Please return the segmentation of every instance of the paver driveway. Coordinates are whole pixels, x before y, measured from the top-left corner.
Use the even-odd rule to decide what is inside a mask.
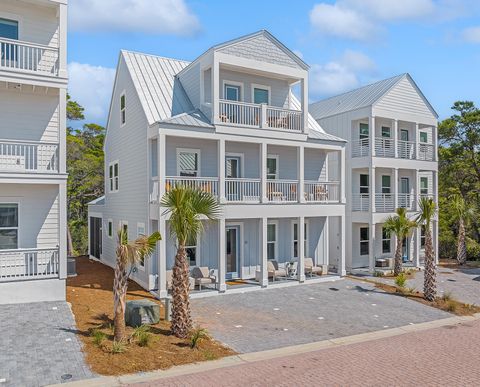
[[[63,375],[72,375],[68,380],[79,380],[94,376],[85,363],[79,342],[75,335],[75,325],[73,316],[67,302],[44,302],[38,303],[7,305],[0,305],[0,325],[1,329],[0,344],[0,386],[20,386],[24,387],[37,386],[60,383]]]
[[[221,296],[192,300],[193,315],[196,322],[209,331],[215,338],[241,353],[265,350],[341,337],[439,319],[452,316],[447,313],[404,298],[382,292],[365,282],[345,279],[333,282],[312,284],[285,288],[276,288],[236,294],[226,294]]]

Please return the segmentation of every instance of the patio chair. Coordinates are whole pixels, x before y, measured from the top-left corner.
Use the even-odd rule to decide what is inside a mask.
[[[286,277],[287,273],[285,268],[281,268],[278,266],[278,262],[275,260],[270,260],[267,262],[267,266],[268,278],[273,278],[273,281],[275,281],[277,277]]]
[[[202,285],[211,284],[215,284],[215,290],[217,286],[217,279],[215,275],[213,275],[214,271],[213,269],[211,270],[210,271],[208,267],[195,267],[192,271],[192,278],[193,276],[195,283],[194,281],[195,286],[198,286],[200,291],[202,289]]]
[[[172,288],[173,270],[167,270],[166,273],[166,284],[167,290],[171,290]],[[194,278],[190,277],[189,278],[189,289],[192,290],[193,290],[195,286],[195,282]]]
[[[315,266],[312,258],[305,258],[304,261],[305,275],[309,274],[311,278],[314,275],[312,274],[318,275],[322,275],[323,273],[323,268],[320,266]]]

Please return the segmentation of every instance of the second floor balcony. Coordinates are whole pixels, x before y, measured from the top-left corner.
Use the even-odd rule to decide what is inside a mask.
[[[423,197],[429,197],[433,198],[433,194],[419,194],[419,195],[404,193],[399,193],[396,195],[392,193],[384,194],[386,193],[374,193],[375,212],[382,213],[391,213],[395,212],[396,208],[405,208],[409,211],[417,211],[418,207],[418,201]],[[352,196],[352,211],[369,212],[372,203],[370,194],[366,193],[359,194],[355,192]]]
[[[429,143],[399,140],[396,141],[390,138],[376,137],[375,140],[375,156],[380,157],[395,158],[426,161],[435,161],[435,149],[433,144]],[[353,141],[352,146],[352,157],[364,157],[372,155],[369,137],[364,139]]]
[[[58,157],[59,145],[55,143],[29,141],[9,140],[0,140],[0,173],[58,173],[59,169],[59,161]]]

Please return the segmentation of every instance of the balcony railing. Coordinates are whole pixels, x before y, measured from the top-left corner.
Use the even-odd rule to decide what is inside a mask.
[[[267,199],[271,202],[298,202],[298,180],[267,180]]]
[[[312,202],[329,203],[340,202],[340,182],[324,182],[306,181],[304,190],[305,200],[308,202]]]
[[[434,154],[435,149],[433,144],[421,143],[416,143],[412,141],[408,141],[398,140],[396,145],[397,151],[397,158],[408,159],[414,159],[426,161],[432,161],[435,159]],[[378,157],[395,157],[395,139],[378,137],[375,140],[375,155]],[[370,155],[370,142],[368,138],[357,140],[352,142],[352,157],[362,157]]]
[[[433,161],[434,159],[434,148],[433,144],[422,143],[418,143],[418,160],[429,161]]]
[[[303,129],[303,115],[301,111],[280,108],[269,106],[265,104],[260,104],[248,103],[237,101],[219,100],[219,121],[226,124],[231,125],[246,126],[248,127],[281,130],[288,131],[297,133],[301,133]]]
[[[395,149],[394,140],[390,138],[386,138],[378,137],[376,138],[375,139],[375,153],[377,157],[395,157]]]
[[[416,142],[399,140],[397,145],[398,149],[398,157],[404,159],[415,159],[416,157],[415,147],[415,143]]]
[[[395,209],[395,203],[394,194],[388,193],[378,193],[376,194],[375,195],[375,208],[376,212],[393,212]]]
[[[35,173],[54,173],[58,172],[58,144],[51,143],[18,141],[0,140],[0,172]]]
[[[0,38],[0,69],[7,69],[24,71],[44,74],[58,76],[58,64],[59,52],[57,48],[26,42],[4,38]]]
[[[165,191],[168,192],[176,186],[182,186],[201,190],[209,193],[214,196],[218,196],[218,185],[219,179],[214,177],[167,177],[165,183]]]
[[[369,211],[370,205],[370,195],[368,194],[353,194],[352,197],[352,210],[355,211]]]
[[[368,156],[370,153],[369,139],[368,138],[364,138],[364,139],[357,140],[352,142],[352,157],[361,157]]]
[[[26,249],[4,250],[0,250],[0,282],[17,281],[35,279],[53,278],[58,277],[59,271],[59,254],[58,247],[54,249]]]
[[[231,178],[227,178],[225,181],[225,195],[228,202],[256,203],[260,202],[261,194],[261,179]]]

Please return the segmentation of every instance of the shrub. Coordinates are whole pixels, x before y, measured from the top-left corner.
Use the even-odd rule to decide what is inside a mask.
[[[457,308],[457,305],[455,301],[451,300],[450,300],[446,302],[446,304],[445,309],[450,312],[455,312]]]
[[[91,336],[93,337],[93,341],[94,345],[99,346],[101,345],[106,338],[107,336],[105,333],[99,330],[96,329],[91,332]]]
[[[449,301],[453,300],[452,293],[450,292],[446,292],[442,295],[441,299],[446,302]]]
[[[207,337],[208,337],[206,329],[200,328],[193,330],[190,337],[190,345],[191,349],[198,348],[198,344]]]
[[[467,259],[472,260],[479,260],[480,258],[480,243],[471,238],[467,237],[466,240]]]
[[[383,277],[384,275],[385,274],[381,271],[374,271],[373,276],[376,277]]]
[[[144,347],[149,346],[150,342],[151,342],[152,336],[150,332],[150,327],[147,325],[142,325],[136,328],[135,328],[131,336],[131,340],[136,339],[138,343],[138,345]]]
[[[406,282],[407,278],[405,274],[405,273],[401,272],[395,279],[395,283],[398,287],[403,288],[405,287]]]
[[[416,292],[416,288],[412,287],[408,287],[407,289],[406,287],[406,292],[409,294],[415,294]]]
[[[122,353],[126,351],[126,346],[124,342],[120,341],[116,341],[114,340],[112,344],[111,351],[112,354],[117,354]]]

